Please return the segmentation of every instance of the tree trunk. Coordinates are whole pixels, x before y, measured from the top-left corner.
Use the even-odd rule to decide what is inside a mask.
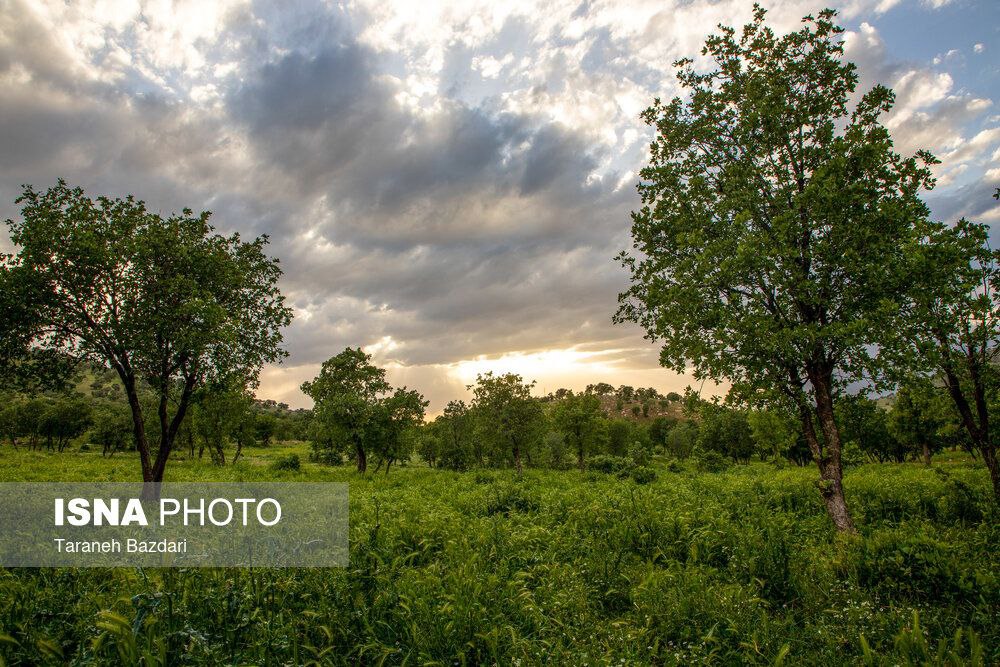
[[[120,372],[131,412],[133,423],[133,435],[136,447],[139,452],[143,483],[153,482],[153,474],[147,437],[146,437],[144,420],[141,406],[133,377]]]
[[[356,443],[357,463],[357,471],[363,475],[367,469],[367,460],[366,453],[363,446],[359,443]]]
[[[577,448],[578,461],[578,465],[580,472],[584,471],[585,467],[584,449],[582,445]]]
[[[981,450],[984,461],[989,471],[991,479],[996,502],[1000,503],[1000,464],[998,464],[995,447],[991,443],[986,445],[982,446]]]
[[[996,502],[1000,503],[1000,471],[997,460],[995,447],[991,440],[988,417],[988,413],[985,408],[985,393],[980,384],[975,387],[975,394],[983,393],[983,396],[975,395],[974,400],[977,406],[978,420],[974,417],[969,403],[953,366],[945,363],[943,370],[945,374],[946,386],[958,410],[963,425],[971,440],[970,452],[974,459],[976,450],[982,454],[985,463],[990,473]]]
[[[824,439],[822,446],[817,436],[810,412],[806,407],[803,412],[803,425],[806,438],[819,469],[821,477],[818,486],[830,517],[839,532],[854,533],[856,529],[849,513],[844,494],[842,479],[841,446],[840,433],[834,418],[832,390],[832,370],[821,368],[817,370],[810,369],[809,377],[815,396],[816,411]]]
[[[521,458],[521,451],[519,445],[514,445],[513,450],[515,465],[518,476],[521,476],[523,473],[523,468]]]
[[[924,442],[922,445],[922,451],[923,459],[925,466],[931,466],[931,451],[928,443]]]

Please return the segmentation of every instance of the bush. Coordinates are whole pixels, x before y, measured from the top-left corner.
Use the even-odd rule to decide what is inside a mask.
[[[637,484],[647,484],[653,482],[656,478],[656,472],[651,467],[645,466],[637,466],[632,469],[630,476]]]
[[[343,465],[344,461],[342,454],[340,452],[333,449],[320,449],[318,450],[314,450],[312,457],[314,461],[323,465],[336,466]]]
[[[295,453],[277,458],[270,466],[272,470],[279,471],[299,471],[301,467],[300,457]]]
[[[853,564],[858,583],[863,588],[870,589],[888,597],[910,600],[947,600],[960,599],[973,594],[975,586],[973,575],[963,564],[958,556],[950,551],[946,545],[921,533],[913,533],[913,527],[881,532],[859,542]]]
[[[643,467],[650,465],[652,458],[649,449],[639,442],[635,442],[628,448],[628,455],[633,465]]]
[[[960,479],[954,477],[937,467],[934,472],[945,482],[945,491],[942,501],[941,514],[952,518],[963,524],[977,523],[983,519],[984,514],[981,502],[981,495],[971,486]]]
[[[630,458],[608,455],[599,455],[591,457],[587,461],[587,467],[591,470],[608,474],[616,474],[631,469],[633,462]]]
[[[536,497],[525,489],[522,483],[508,483],[494,486],[488,499],[486,507],[486,515],[491,516],[499,514],[508,516],[513,512],[535,512],[539,507],[539,503]]]
[[[715,473],[720,472],[728,468],[729,464],[724,456],[720,453],[714,450],[697,450],[695,454],[697,469],[702,472],[708,472]]]

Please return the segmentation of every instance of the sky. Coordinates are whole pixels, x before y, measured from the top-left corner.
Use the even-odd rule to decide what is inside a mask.
[[[638,115],[654,98],[678,95],[672,62],[695,55],[717,24],[743,25],[753,5],[745,0],[463,2],[405,1],[36,2],[0,1],[0,218],[16,217],[15,199],[23,182],[45,189],[61,177],[95,195],[137,195],[155,211],[210,210],[218,231],[268,236],[284,271],[281,287],[296,316],[284,337],[290,355],[283,365],[263,369],[258,396],[308,407],[298,385],[317,374],[320,363],[348,346],[363,346],[398,384],[418,388],[437,413],[482,371],[516,372],[537,383],[537,393],[601,381],[681,391],[692,379],[657,367],[657,349],[636,327],[611,324],[627,274],[612,258],[630,245],[628,212],[637,207],[636,175],[646,160],[650,134]],[[989,196],[1000,183],[1000,21],[995,0],[845,0],[828,4],[840,11],[847,57],[858,65],[862,91],[879,82],[895,89],[898,103],[886,120],[901,153],[927,148],[940,158],[937,187],[925,197],[939,220],[1000,221],[1000,210]],[[776,30],[794,30],[802,17],[825,6],[799,0],[765,2]],[[12,250],[0,235],[0,251]]]

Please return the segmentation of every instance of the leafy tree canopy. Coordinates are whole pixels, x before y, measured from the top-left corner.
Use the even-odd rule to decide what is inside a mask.
[[[144,481],[160,481],[176,434],[195,390],[207,382],[235,382],[247,387],[255,385],[262,365],[282,359],[281,330],[292,318],[276,284],[281,273],[277,260],[265,255],[266,236],[245,243],[237,233],[227,237],[213,232],[207,212],[195,215],[189,210],[165,218],[150,211],[135,197],[90,199],[80,188],[70,188],[62,180],[44,193],[26,185],[16,203],[22,204],[21,219],[6,221],[17,253],[4,259],[0,279],[5,288],[4,311],[14,307],[7,301],[28,304],[30,313],[23,313],[10,337],[4,334],[5,355],[14,355],[11,345],[82,361],[89,360],[112,367],[122,382],[129,402]],[[147,384],[155,391],[159,431],[157,456],[153,460],[138,391]]]

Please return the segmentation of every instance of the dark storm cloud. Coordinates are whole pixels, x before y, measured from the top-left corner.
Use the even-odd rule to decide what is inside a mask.
[[[487,102],[475,107],[444,98],[431,111],[408,108],[398,102],[392,81],[383,74],[378,56],[344,36],[313,53],[289,52],[246,73],[225,96],[227,113],[244,131],[259,173],[279,174],[289,188],[290,213],[273,220],[275,242],[285,260],[289,293],[310,317],[288,333],[298,363],[319,361],[347,344],[371,343],[387,335],[400,344],[396,356],[405,363],[447,363],[478,354],[573,344],[582,327],[613,337],[609,322],[620,280],[610,260],[622,239],[631,190],[616,188],[615,175],[589,179],[602,156],[590,140],[561,125],[522,114],[501,113]]]

